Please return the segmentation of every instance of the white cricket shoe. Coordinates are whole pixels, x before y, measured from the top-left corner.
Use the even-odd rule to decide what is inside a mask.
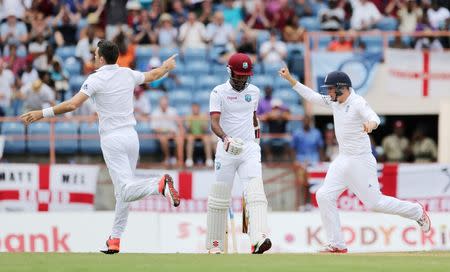
[[[422,231],[426,233],[430,231],[431,229],[431,221],[428,214],[423,205],[419,203],[419,205],[421,205],[423,211],[422,215],[417,222],[421,228]]]

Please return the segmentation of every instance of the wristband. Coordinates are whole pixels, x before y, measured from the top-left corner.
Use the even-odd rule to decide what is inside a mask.
[[[53,117],[55,116],[54,112],[53,107],[50,107],[46,108],[42,110],[43,114],[43,117],[46,118]]]

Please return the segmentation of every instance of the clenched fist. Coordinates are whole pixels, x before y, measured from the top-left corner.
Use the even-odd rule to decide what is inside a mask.
[[[292,86],[296,85],[297,81],[293,78],[289,71],[287,67],[284,67],[279,70],[279,75],[283,78],[287,80]]]

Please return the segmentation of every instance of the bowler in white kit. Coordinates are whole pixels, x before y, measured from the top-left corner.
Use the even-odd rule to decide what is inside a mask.
[[[223,84],[216,86],[210,94],[210,106],[211,128],[219,139],[217,146],[215,160],[215,173],[216,181],[212,184],[208,198],[206,247],[209,252],[217,254],[224,252],[224,243],[228,212],[230,204],[232,187],[236,172],[243,184],[244,192],[244,199],[246,203],[246,212],[248,217],[250,242],[252,246],[251,250],[253,254],[261,254],[271,248],[271,242],[267,235],[267,201],[263,186],[261,163],[261,150],[259,144],[259,127],[256,115],[260,92],[259,88],[249,83],[249,79],[252,74],[252,62],[246,54],[236,53],[230,57],[227,68],[231,78]]]
[[[349,189],[359,198],[368,209],[378,212],[398,215],[416,221],[424,232],[430,231],[431,223],[427,213],[421,204],[400,200],[393,197],[383,195],[380,190],[377,174],[377,163],[371,151],[370,140],[368,134],[378,127],[380,119],[363,98],[354,92],[350,79],[347,74],[337,71],[329,73],[325,79],[325,83],[322,87],[326,89],[327,95],[323,96],[295,80],[286,67],[279,70],[280,76],[289,81],[294,90],[305,99],[315,104],[332,109],[335,126],[335,132],[339,147],[339,155],[330,165],[323,184],[316,193],[316,197],[320,210],[323,226],[326,233],[327,243],[321,252],[338,253],[347,253],[347,248],[343,238],[337,206],[337,199],[345,189]]]
[[[88,98],[92,98],[97,110],[99,121],[99,130],[101,147],[104,159],[109,171],[114,187],[116,200],[115,217],[111,234],[106,243],[107,248],[101,252],[108,254],[118,253],[120,249],[120,238],[125,229],[128,217],[129,202],[138,200],[151,195],[161,195],[169,199],[173,206],[178,206],[180,202],[178,193],[174,187],[172,178],[167,173],[160,178],[136,178],[135,174],[139,153],[139,142],[137,133],[135,129],[136,121],[134,116],[133,93],[136,86],[144,83],[157,80],[176,67],[175,55],[167,59],[160,67],[147,72],[140,72],[118,66],[116,63],[119,53],[117,45],[109,41],[103,40],[98,43],[95,53],[95,63],[97,70],[89,76],[83,84],[80,91],[71,98],[55,106],[23,114],[21,118],[26,125],[44,118],[73,111],[80,107]]]

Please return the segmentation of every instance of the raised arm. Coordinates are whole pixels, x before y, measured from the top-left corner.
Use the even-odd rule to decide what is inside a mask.
[[[159,67],[143,73],[145,77],[144,82],[147,83],[154,81],[162,77],[167,73],[171,71],[176,68],[176,62],[175,58],[176,58],[178,54],[174,54],[163,62],[163,64]]]
[[[288,69],[289,68],[284,67],[286,68],[281,68],[279,71],[279,75],[283,78],[287,80],[295,91],[306,100],[315,104],[329,108],[331,106],[331,102],[323,96],[297,81],[295,78],[293,78]]]

